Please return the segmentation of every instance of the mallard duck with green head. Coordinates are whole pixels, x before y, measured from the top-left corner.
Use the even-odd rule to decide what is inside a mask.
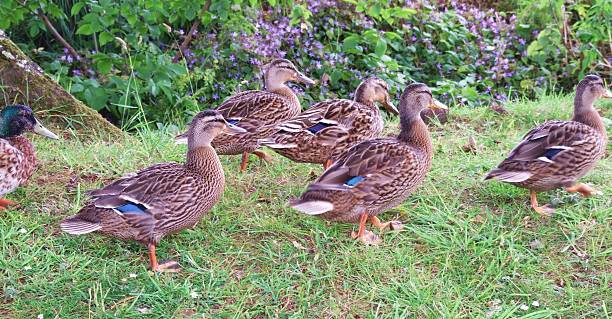
[[[53,139],[58,139],[58,136],[53,133],[43,126],[39,120],[35,117],[33,112],[28,106],[22,105],[9,105],[4,107],[0,113],[0,210],[4,210],[8,206],[15,203],[7,199],[1,198],[5,195],[12,192],[20,185],[26,182],[32,175],[36,166],[36,156],[35,149],[32,143],[25,137],[22,134],[26,132],[32,132]]]
[[[378,219],[377,215],[402,203],[417,187],[425,177],[430,168],[433,151],[432,143],[428,129],[420,115],[421,110],[429,107],[434,109],[446,107],[434,99],[429,88],[420,82],[407,86],[401,96],[399,105],[400,123],[400,131],[399,136],[370,139],[353,146],[344,152],[299,198],[290,201],[290,205],[295,209],[309,215],[316,215],[328,220],[355,223],[359,223],[359,230],[352,236],[366,243],[375,243],[379,238],[371,232],[366,231],[365,225],[368,220],[375,226],[381,229],[401,226],[397,221],[383,223]]]
[[[595,75],[587,75],[577,86],[574,102],[574,113],[571,121],[548,121],[534,128],[525,135],[522,140],[498,166],[486,174],[485,180],[494,179],[530,190],[530,197],[531,207],[538,213],[545,216],[549,216],[555,211],[550,206],[539,206],[536,193],[562,188],[569,192],[578,192],[584,196],[591,196],[594,190],[584,183],[576,183],[579,179],[587,174],[604,154],[607,146],[607,133],[603,120],[593,105],[596,100],[602,97],[607,98],[612,98],[612,93],[606,89],[601,78]]]
[[[88,193],[92,197],[76,215],[65,219],[61,223],[61,229],[69,234],[80,235],[95,232],[125,240],[139,241],[148,247],[151,270],[174,272],[180,269],[177,263],[173,261],[158,263],[155,250],[161,239],[165,236],[193,226],[218,202],[223,192],[225,181],[223,169],[216,153],[211,144],[213,139],[223,132],[234,134],[243,134],[245,130],[228,123],[218,111],[208,110],[195,115],[188,132],[188,150],[185,164],[173,163],[165,163],[157,164],[122,178],[102,188]]]

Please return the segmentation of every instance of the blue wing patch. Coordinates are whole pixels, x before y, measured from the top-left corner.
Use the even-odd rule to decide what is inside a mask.
[[[344,185],[351,187],[355,186],[356,185],[365,179],[365,177],[361,176],[356,176],[347,180]]]
[[[320,122],[308,128],[307,130],[314,134],[315,134],[323,129],[334,125],[335,124],[325,123]]]
[[[240,120],[234,119],[228,119],[227,122],[233,125],[236,125],[239,121]]]
[[[129,213],[127,212],[136,213],[140,213],[144,214],[147,209],[144,205],[140,204],[129,203],[115,208],[117,210],[121,212],[122,213]]]
[[[559,153],[565,149],[563,149],[552,148],[547,150],[546,151],[542,156],[552,160],[553,157]]]

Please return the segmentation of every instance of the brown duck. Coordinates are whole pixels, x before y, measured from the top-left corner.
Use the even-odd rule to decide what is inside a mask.
[[[329,100],[317,103],[296,117],[272,126],[268,125],[256,131],[252,134],[246,134],[240,138],[253,138],[249,135],[268,136],[259,140],[260,144],[271,148],[278,153],[296,162],[323,164],[326,170],[336,158],[351,146],[365,140],[379,136],[383,129],[383,120],[376,103],[380,102],[388,111],[398,115],[398,110],[391,104],[387,83],[380,79],[373,77],[363,81],[356,90],[354,100],[340,99]]]
[[[226,118],[229,123],[240,126],[250,132],[265,125],[272,124],[294,117],[300,113],[301,107],[298,98],[291,88],[286,85],[287,82],[294,81],[309,84],[315,84],[315,82],[297,70],[293,63],[285,59],[275,59],[264,67],[264,73],[265,91],[255,90],[242,92],[227,99],[216,109]],[[241,171],[245,171],[247,166],[249,153],[253,153],[263,160],[272,161],[268,155],[258,150],[257,141],[239,140],[237,135],[221,134],[213,140],[212,145],[220,155],[233,155],[242,154]],[[177,136],[177,143],[184,142],[184,134]]]
[[[153,271],[179,271],[179,265],[172,260],[158,265],[155,250],[163,236],[194,226],[204,214],[208,212],[219,200],[224,189],[224,172],[218,157],[211,144],[212,139],[223,131],[243,134],[244,130],[227,123],[218,111],[208,110],[200,113],[193,119],[188,132],[188,148],[186,164],[172,163],[157,164],[122,178],[101,189],[90,192],[92,198],[75,216],[69,217],[61,222],[61,229],[67,233],[78,235],[95,232],[125,240],[136,240],[147,246],[149,251],[150,267]]]
[[[376,243],[377,236],[366,230],[365,225],[369,219],[374,226],[383,229],[400,223],[398,222],[381,223],[376,216],[381,213],[400,204],[412,193],[425,177],[429,170],[433,152],[431,139],[426,125],[420,117],[420,112],[428,106],[435,109],[446,107],[433,99],[430,89],[424,84],[417,83],[408,85],[401,96],[399,105],[400,123],[400,133],[397,137],[377,138],[364,141],[348,149],[313,183],[307,189],[300,198],[289,201],[292,207],[308,215],[317,215],[325,219],[344,222],[359,222],[359,231],[352,236],[366,243]]]
[[[569,192],[578,192],[585,196],[589,196],[594,192],[590,187],[577,181],[591,170],[603,155],[607,145],[607,136],[605,127],[601,117],[593,105],[594,101],[601,97],[612,98],[612,94],[605,89],[602,79],[595,75],[588,75],[578,84],[574,101],[574,114],[571,121],[549,121],[529,131],[522,140],[496,168],[487,173],[484,179],[495,179],[525,188],[530,190],[532,208],[541,215],[550,215],[555,211],[547,206],[539,206],[537,200],[537,193],[563,187]]]

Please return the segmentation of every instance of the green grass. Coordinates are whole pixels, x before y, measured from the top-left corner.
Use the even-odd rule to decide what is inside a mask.
[[[221,202],[194,228],[165,238],[158,249],[159,258],[173,258],[183,266],[182,274],[154,274],[147,272],[146,248],[138,244],[95,235],[75,237],[62,233],[57,225],[62,218],[76,213],[86,197],[82,193],[131,171],[162,161],[183,161],[185,146],[174,146],[170,134],[162,132],[141,133],[134,140],[111,143],[70,139],[60,142],[34,138],[41,164],[29,184],[7,197],[19,202],[21,206],[0,214],[0,317],[33,318],[42,313],[45,318],[134,318],[141,317],[306,318],[486,318],[488,312],[491,318],[606,318],[610,311],[611,210],[612,174],[609,155],[584,180],[605,193],[602,197],[582,198],[559,191],[540,194],[540,203],[557,202],[556,216],[541,220],[528,206],[528,191],[500,183],[480,181],[483,174],[497,164],[530,127],[547,119],[568,118],[571,112],[571,98],[549,97],[538,101],[507,104],[512,115],[501,116],[488,109],[453,109],[450,123],[431,128],[435,146],[434,164],[426,180],[402,206],[381,216],[383,220],[397,218],[405,222],[406,228],[398,233],[384,233],[379,247],[367,247],[347,237],[354,225],[327,222],[297,213],[284,205],[289,197],[297,196],[322,169],[317,165],[296,164],[278,156],[274,165],[260,165],[253,157],[247,174],[238,174],[239,157],[222,157],[228,183]],[[461,149],[471,134],[484,148],[480,154],[466,153]],[[598,102],[610,118],[610,103]],[[388,124],[389,132],[396,130],[397,119]]]

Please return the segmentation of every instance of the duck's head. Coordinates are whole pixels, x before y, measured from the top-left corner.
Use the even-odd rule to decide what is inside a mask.
[[[414,83],[407,86],[401,96],[400,99],[399,109],[400,117],[407,119],[419,117],[420,119],[420,112],[427,108],[435,110],[438,109],[447,109],[447,106],[433,98],[431,91],[424,83]]]
[[[0,111],[0,137],[11,137],[18,136],[26,132],[31,132],[53,139],[59,139],[58,136],[43,126],[40,122],[34,115],[33,111],[28,106],[22,105],[9,105]]]
[[[389,88],[387,83],[381,79],[375,77],[371,77],[363,81],[356,89],[355,94],[354,100],[361,103],[371,103],[378,102],[382,104],[385,108],[388,111],[395,114],[400,114],[396,107],[392,104],[389,92]]]
[[[235,125],[228,123],[222,115],[217,110],[206,110],[197,114],[191,121],[187,135],[188,146],[190,149],[203,146],[210,146],[211,141],[219,134],[223,132],[230,134],[239,134],[246,133],[247,131]]]
[[[612,98],[612,92],[606,89],[605,85],[603,81],[599,76],[595,75],[587,75],[580,81],[576,89],[575,107],[577,110],[582,109],[589,109],[593,106],[594,101],[600,98]]]
[[[276,59],[263,67],[264,73],[265,85],[267,90],[273,90],[283,85],[287,82],[298,82],[313,85],[317,82],[309,78],[299,71],[291,61],[284,59]]]

